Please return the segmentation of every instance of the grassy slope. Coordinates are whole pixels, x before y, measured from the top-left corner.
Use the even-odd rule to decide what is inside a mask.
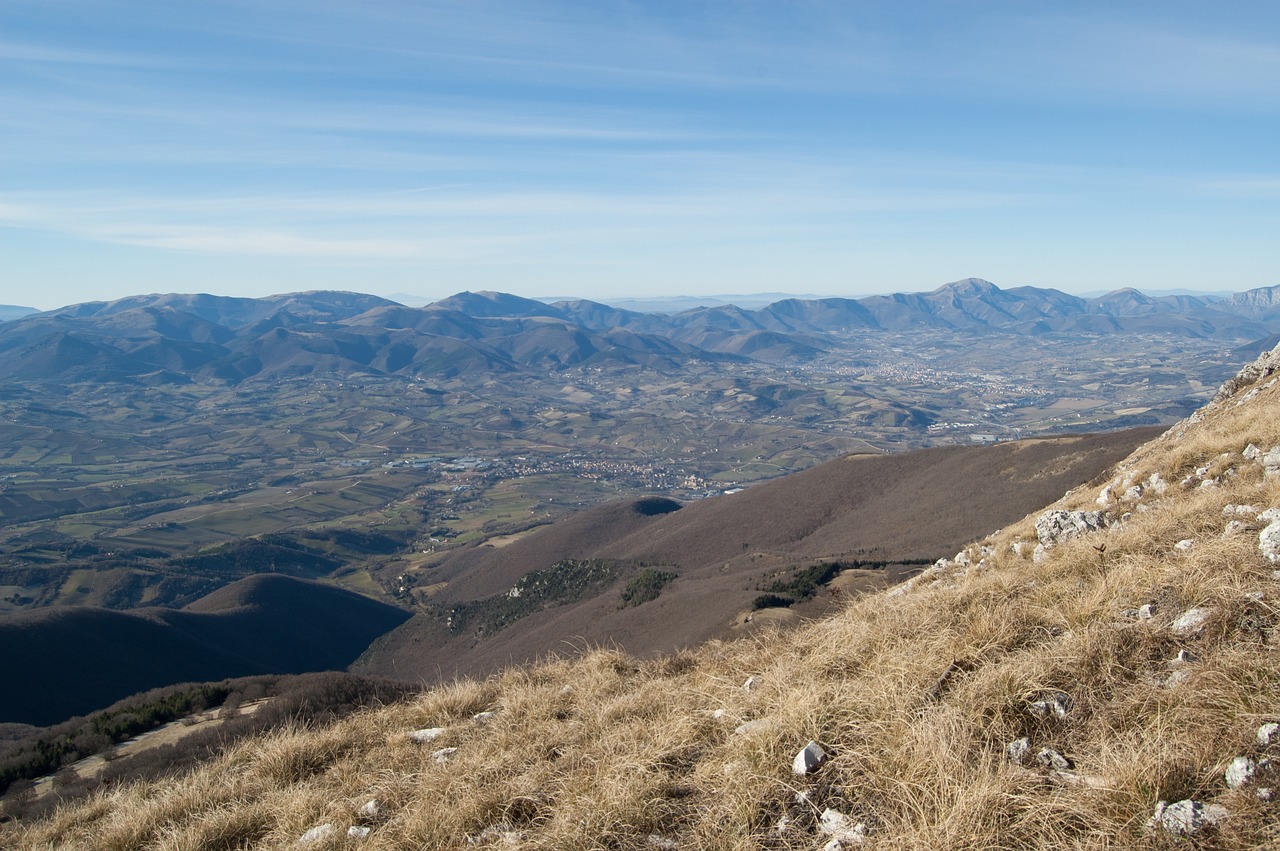
[[[497,847],[505,834],[532,848],[642,848],[654,833],[687,848],[820,848],[815,816],[829,805],[867,823],[870,848],[1139,848],[1188,846],[1144,827],[1158,799],[1193,797],[1225,803],[1232,813],[1220,830],[1190,843],[1198,847],[1252,848],[1277,845],[1277,808],[1224,785],[1223,770],[1236,755],[1258,753],[1254,729],[1280,715],[1280,650],[1276,645],[1276,583],[1258,550],[1256,531],[1224,537],[1223,505],[1280,506],[1280,482],[1239,454],[1250,442],[1267,449],[1280,443],[1280,376],[1268,376],[1250,399],[1248,387],[1138,451],[1120,467],[1142,479],[1154,471],[1174,484],[1204,464],[1236,471],[1216,488],[1172,485],[1163,496],[1148,492],[1125,523],[1057,547],[1039,564],[1011,547],[1036,538],[1030,517],[982,542],[994,548],[982,568],[945,567],[909,584],[906,591],[861,597],[838,615],[782,635],[722,644],[644,664],[607,651],[447,687],[319,729],[286,730],[234,749],[181,782],[123,788],[29,826],[0,826],[0,846],[18,848],[286,848],[311,826],[329,820],[344,834],[363,802],[376,796],[388,808],[361,848],[455,848],[469,835]],[[1070,756],[1083,783],[1010,766],[1002,759],[1005,745],[1020,735]],[[811,778],[792,777],[790,759],[810,738],[820,740],[835,756]],[[1065,720],[1041,720],[1028,713],[1028,703],[1060,689],[1073,701]],[[1198,635],[1178,636],[1172,619],[1193,605],[1213,612]],[[1170,661],[1181,648],[1194,654],[1186,680],[1169,686]],[[1060,507],[1096,509],[1097,486],[1067,494]],[[428,725],[448,730],[426,748],[407,740],[403,732]],[[1149,623],[1126,617],[1122,611],[1154,601],[1159,610]],[[459,748],[444,764],[430,755],[441,746]],[[735,735],[736,724],[758,718],[768,723]],[[785,836],[774,831],[783,814],[794,820]],[[959,669],[934,690],[940,675],[958,661]],[[344,836],[308,847],[343,847]],[[485,722],[471,718],[482,709],[498,712]]]

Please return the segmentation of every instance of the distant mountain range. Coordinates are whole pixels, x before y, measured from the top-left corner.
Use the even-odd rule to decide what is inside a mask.
[[[549,303],[502,293],[461,293],[417,309],[375,296],[341,292],[306,292],[255,299],[197,295],[143,295],[107,302],[93,302],[18,317],[0,324],[0,380],[117,380],[161,384],[213,379],[233,382],[324,373],[421,375],[448,378],[475,372],[508,373],[555,370],[585,364],[638,364],[669,369],[689,360],[787,362],[809,360],[831,345],[832,335],[880,331],[1034,335],[1063,334],[1170,334],[1244,344],[1280,333],[1280,287],[1261,288],[1227,296],[1149,296],[1131,288],[1088,299],[1049,289],[1022,287],[1005,290],[979,279],[966,279],[927,292],[862,298],[784,299],[756,309],[719,305],[663,314],[627,310],[584,299]]]

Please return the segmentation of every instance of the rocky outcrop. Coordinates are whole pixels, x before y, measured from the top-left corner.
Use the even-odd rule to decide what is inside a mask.
[[[1108,525],[1109,521],[1107,514],[1101,511],[1072,511],[1056,509],[1042,513],[1034,522],[1038,541],[1034,556],[1035,560],[1041,560],[1048,551],[1062,542],[1085,534],[1100,531]]]

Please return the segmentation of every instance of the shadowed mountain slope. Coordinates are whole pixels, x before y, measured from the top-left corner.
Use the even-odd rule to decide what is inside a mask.
[[[0,691],[0,720],[45,725],[104,706],[139,691],[180,682],[207,681],[239,676],[343,669],[373,640],[409,617],[400,609],[328,585],[276,575],[257,575],[226,586],[182,610],[140,609],[125,612],[83,607],[56,607],[0,617],[0,678],[9,685]]]
[[[550,607],[483,634],[447,629],[440,616],[420,615],[376,643],[354,668],[361,672],[433,680],[459,673],[479,673],[569,648],[565,641],[590,644],[613,643],[641,656],[670,651],[726,633],[773,577],[819,560],[892,564],[945,557],[972,539],[1008,523],[1101,473],[1159,430],[1141,429],[1124,432],[1023,441],[991,446],[941,448],[887,456],[850,456],[731,495],[704,500],[679,508],[670,500],[651,499],[613,503],[574,515],[501,548],[479,545],[454,551],[430,571],[427,581],[441,588],[433,599],[443,608],[509,595],[524,576],[568,559],[597,559],[618,565],[617,580],[585,598]],[[652,603],[620,609],[619,587],[645,564],[679,574]],[[909,568],[884,569],[878,584],[902,578]]]

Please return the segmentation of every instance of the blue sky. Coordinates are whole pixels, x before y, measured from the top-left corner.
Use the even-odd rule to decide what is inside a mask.
[[[531,296],[638,296],[776,291],[845,296],[930,289],[963,276],[1082,292],[1119,288],[1237,290],[1280,284],[1280,4],[1269,2],[775,2],[771,0],[616,2],[317,0],[130,0],[5,0],[0,5],[0,302],[46,307],[146,292],[205,292],[249,296],[309,289],[341,289],[436,298],[464,289],[495,289]]]

